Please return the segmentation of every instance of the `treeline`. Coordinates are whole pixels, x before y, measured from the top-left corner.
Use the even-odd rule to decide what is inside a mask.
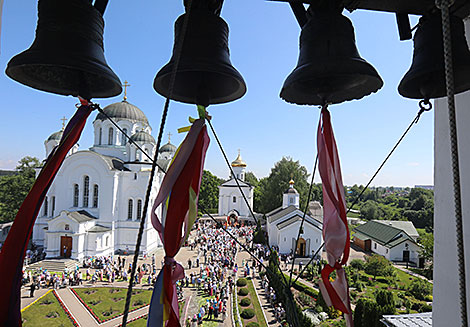
[[[40,162],[37,158],[28,156],[23,158],[19,161],[14,173],[1,174],[0,179],[0,223],[4,223],[13,221],[22,203],[27,195],[33,184],[35,179],[35,168],[40,166]]]
[[[414,188],[395,191],[391,188],[367,188],[353,209],[358,209],[360,212],[360,217],[367,220],[377,219],[390,220],[407,220],[412,222],[416,228],[425,228],[431,232],[433,228],[433,212],[434,204],[433,191],[420,188]],[[350,206],[363,189],[363,186],[354,185],[347,190],[346,200]]]
[[[387,220],[405,220],[412,221],[416,228],[425,228],[430,232],[433,227],[433,191],[420,188],[395,189],[391,187],[368,188],[364,191],[364,186],[355,185],[351,187],[345,187],[345,195],[348,208],[355,202],[351,216],[355,215],[366,220],[378,219]],[[251,172],[247,172],[245,181],[254,186],[254,211],[258,213],[267,213],[282,205],[282,195],[289,187],[289,183],[291,179],[295,182],[294,186],[300,197],[300,209],[304,209],[307,202],[311,177],[306,168],[296,161],[289,157],[283,157],[280,161],[276,162],[269,175],[259,179]],[[213,213],[217,212],[218,204],[218,186],[225,181],[208,172],[204,171],[201,187],[199,202],[207,211]],[[322,184],[318,183],[312,186],[310,201],[316,200],[323,204]]]

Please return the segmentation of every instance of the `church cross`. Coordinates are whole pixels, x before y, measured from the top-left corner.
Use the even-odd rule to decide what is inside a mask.
[[[170,143],[172,134],[170,131],[168,134],[168,143]]]
[[[62,120],[62,130],[66,129],[65,128],[65,124],[68,119],[64,116],[64,117],[59,120]]]
[[[127,79],[122,86],[124,87],[124,100],[127,100],[127,87],[129,87],[132,85],[128,84]]]

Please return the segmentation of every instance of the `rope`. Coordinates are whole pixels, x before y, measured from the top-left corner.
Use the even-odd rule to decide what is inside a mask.
[[[461,322],[464,327],[468,326],[466,291],[466,280],[463,231],[462,211],[461,202],[461,192],[459,166],[458,144],[456,118],[454,88],[454,82],[452,56],[451,26],[450,23],[449,7],[450,5],[449,0],[436,0],[436,6],[441,9],[443,36],[444,57],[447,100],[449,116],[452,168],[453,177],[454,197],[456,228],[457,253],[458,261],[459,287]]]
[[[290,272],[289,281],[289,287],[291,286],[292,278],[293,271],[295,263],[296,252],[295,252],[297,248],[303,226],[308,208],[310,200],[311,193],[313,188],[314,180],[314,178],[317,166],[318,158],[318,154],[317,154],[314,165],[313,170],[311,181],[308,194],[307,200],[303,214],[302,220],[300,226],[297,237],[296,241],[296,245],[294,251],[294,255]]]
[[[365,191],[369,186],[378,174],[388,160],[409,131],[414,124],[418,123],[421,116],[425,111],[430,111],[432,108],[432,104],[427,100],[420,100],[419,105],[420,109],[407,128],[396,143],[374,174],[358,196],[355,199],[352,204],[347,211],[346,214],[347,215],[359,200]],[[299,273],[293,284],[295,284],[302,274],[312,262],[315,257],[325,244],[324,241],[320,246],[316,253],[303,268]]]
[[[153,181],[157,164],[158,155],[168,111],[171,97],[172,97],[176,76],[177,68],[178,68],[185,36],[187,29],[191,7],[192,0],[188,0],[188,9],[183,23],[181,41],[177,43],[177,47],[175,50],[175,64],[170,79],[168,96],[166,99],[162,115],[156,149],[154,157],[152,161],[152,167],[147,189],[142,216],[140,223],[131,272],[122,322],[122,327],[126,327],[132,293],[133,284],[135,276],[136,268],[145,224]]]

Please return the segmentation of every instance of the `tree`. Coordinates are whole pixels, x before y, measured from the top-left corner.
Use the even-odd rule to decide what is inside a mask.
[[[419,237],[419,242],[421,245],[420,255],[424,258],[426,263],[427,263],[426,270],[426,274],[427,276],[432,278],[433,264],[433,258],[434,238],[433,233],[429,233],[425,232]]]
[[[432,287],[430,283],[420,278],[415,278],[411,283],[408,290],[416,299],[421,300],[425,300],[426,296],[431,294],[432,292]]]
[[[395,309],[395,303],[392,292],[388,290],[378,289],[375,293],[375,297],[377,305],[378,305],[380,314],[382,315],[386,314],[391,315],[395,314],[396,310]]]
[[[354,314],[354,327],[377,327],[381,326],[379,321],[380,317],[380,309],[375,301],[365,298],[360,298],[357,303]]]
[[[26,197],[34,182],[35,178],[35,173],[34,168],[39,167],[40,163],[37,158],[28,156],[20,159],[16,168],[17,174],[0,176],[0,223],[13,221],[21,205]]]
[[[258,186],[259,181],[256,176],[255,176],[253,172],[246,172],[245,175],[245,181],[255,187]]]
[[[265,236],[263,231],[261,227],[261,223],[259,219],[257,222],[257,226],[253,237],[253,243],[260,244],[267,244]]]
[[[201,182],[199,197],[199,206],[203,208],[211,213],[217,212],[218,208],[218,202],[219,190],[218,186],[220,186],[223,182],[223,180],[212,174],[210,171],[204,170]]]
[[[374,254],[366,258],[365,271],[366,273],[374,276],[374,280],[377,276],[389,276],[393,275],[394,272],[393,267],[389,261],[381,255]]]
[[[27,156],[25,157],[24,157],[18,161],[18,164],[15,169],[21,174],[25,175],[29,177],[35,177],[35,172],[34,168],[38,168],[42,166],[38,158],[34,157]]]
[[[360,207],[361,215],[364,219],[370,220],[377,219],[379,216],[379,208],[376,202],[372,201],[373,200],[369,200],[366,202]]]
[[[300,198],[300,205],[302,209],[305,204],[309,185],[307,179],[309,175],[306,168],[296,161],[289,157],[283,157],[280,161],[275,164],[265,182],[259,184],[261,193],[260,196],[258,210],[264,213],[268,212],[282,205],[282,197],[284,192],[288,189],[290,179],[294,180],[295,183],[294,187],[299,192]]]

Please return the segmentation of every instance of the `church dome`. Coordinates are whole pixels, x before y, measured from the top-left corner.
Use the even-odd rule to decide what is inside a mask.
[[[53,140],[61,141],[59,140],[61,139],[63,134],[63,130],[56,132],[52,134],[47,138],[46,142]]]
[[[139,131],[131,136],[130,139],[135,142],[147,143],[154,144],[156,143],[154,137],[148,133],[144,131]]]
[[[168,152],[170,152],[175,153],[177,149],[175,145],[174,145],[169,142],[168,143],[164,145],[159,149],[159,153]]]
[[[109,117],[119,119],[125,119],[142,122],[148,125],[148,120],[144,113],[137,107],[135,105],[131,104],[125,100],[111,104],[102,109]],[[95,120],[101,120],[103,121],[107,119],[106,116],[99,112]]]
[[[232,167],[245,167],[247,166],[245,162],[243,161],[241,156],[239,152],[237,157],[231,164]]]
[[[295,182],[294,182],[292,178],[289,182],[289,188],[283,193],[286,194],[298,194],[297,190],[294,187]]]

